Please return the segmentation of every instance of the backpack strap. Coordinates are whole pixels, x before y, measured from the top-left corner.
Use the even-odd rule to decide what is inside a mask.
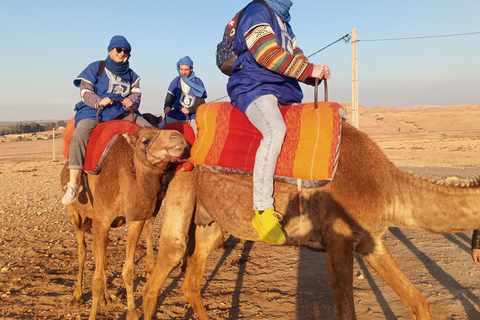
[[[240,11],[236,22],[237,25],[237,27],[242,17],[244,12],[247,8],[249,6],[254,3],[258,3],[262,4],[268,9],[270,16],[271,21],[273,24],[273,13],[271,9],[268,5],[264,0],[254,0],[248,4],[244,9]]]
[[[99,60],[100,64],[99,69],[97,75],[97,79],[101,77],[104,71],[105,67],[106,63],[105,65],[105,60]]]
[[[273,13],[271,9],[268,5],[264,0],[254,0],[248,4],[244,9],[239,12],[238,17],[236,22],[237,28],[239,24],[244,12],[248,7],[249,6],[254,3],[259,3],[264,5],[268,10],[272,24],[274,23]],[[245,51],[241,51],[243,52],[239,52],[238,56],[242,55]]]

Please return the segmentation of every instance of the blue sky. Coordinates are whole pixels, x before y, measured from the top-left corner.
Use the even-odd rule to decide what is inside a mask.
[[[248,0],[177,0],[173,1],[149,0],[132,1],[88,0],[80,1],[24,0],[12,1],[0,0],[2,16],[0,20],[1,35],[0,53],[2,72],[0,79],[0,121],[25,121],[72,118],[74,114],[73,108],[79,97],[79,89],[73,86],[73,79],[91,62],[106,58],[109,40],[116,34],[124,35],[132,45],[131,68],[141,76],[142,98],[141,112],[163,113],[163,103],[169,82],[178,74],[175,68],[178,59],[188,54],[193,60],[195,74],[205,82],[208,95],[207,102],[226,96],[225,86],[228,79],[215,66],[215,49],[222,36],[224,26],[239,9],[247,4]],[[364,107],[380,106],[403,107],[415,105],[447,105],[480,103],[479,91],[480,77],[480,1],[467,0],[341,1],[293,0],[291,25],[297,37],[297,43],[307,56],[357,29],[358,51],[359,104]],[[332,74],[329,84],[329,101],[351,102],[351,73],[352,57],[351,44],[340,41],[310,58],[313,63],[328,64]],[[386,41],[368,41],[370,40],[424,37],[474,33],[470,35]],[[304,85],[305,102],[313,101],[313,89]]]

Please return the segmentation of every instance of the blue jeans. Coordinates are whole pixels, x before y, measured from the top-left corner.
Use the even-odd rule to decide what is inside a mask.
[[[284,140],[286,132],[286,126],[278,106],[278,99],[272,94],[259,97],[248,106],[245,113],[251,122],[261,133],[263,137],[256,153],[255,162],[253,173],[253,194],[254,210],[264,210],[269,208],[273,208],[274,201],[273,197],[274,181],[273,179],[278,157],[280,153]]]

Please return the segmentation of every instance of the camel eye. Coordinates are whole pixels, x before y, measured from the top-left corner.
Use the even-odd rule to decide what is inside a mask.
[[[149,142],[150,144],[151,139],[146,137],[144,137],[141,139],[141,143],[145,146],[148,146]]]
[[[180,132],[176,131],[172,131],[170,135],[170,139],[174,139],[178,138],[182,136]]]

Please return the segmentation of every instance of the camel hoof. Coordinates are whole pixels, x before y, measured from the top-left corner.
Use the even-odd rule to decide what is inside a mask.
[[[70,306],[73,307],[78,307],[83,304],[84,304],[84,300],[80,298],[76,299],[78,298],[72,298],[70,301]]]
[[[112,301],[112,299],[109,294],[108,296],[107,293],[105,296],[104,294],[100,300],[100,304],[101,306],[105,306],[111,303]]]
[[[139,310],[137,309],[138,310],[131,311],[127,311],[127,313],[126,320],[138,320],[139,318]]]

